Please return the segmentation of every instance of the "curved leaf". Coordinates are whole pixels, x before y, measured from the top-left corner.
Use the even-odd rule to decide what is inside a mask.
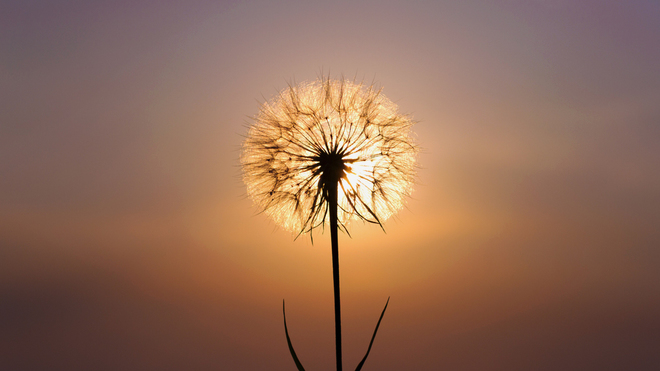
[[[288,346],[293,359],[295,363],[298,370],[299,371],[305,371],[297,356],[290,340],[286,323],[285,304],[283,299],[283,311],[284,321],[285,333],[287,341]]]
[[[372,347],[378,329],[380,324],[388,305],[390,298],[389,296],[388,299],[382,312],[378,321],[372,337],[367,351],[364,357],[358,365],[356,369],[356,371],[360,371],[368,356]]]

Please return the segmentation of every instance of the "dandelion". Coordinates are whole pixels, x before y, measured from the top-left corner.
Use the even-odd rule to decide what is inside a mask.
[[[410,128],[413,122],[410,118],[397,112],[397,106],[384,96],[380,89],[344,80],[321,79],[313,82],[290,86],[271,101],[264,103],[249,130],[243,146],[241,162],[248,195],[254,203],[282,227],[299,235],[313,232],[316,228],[328,226],[331,233],[335,306],[335,322],[337,361],[337,370],[341,371],[341,323],[339,290],[338,229],[348,233],[348,224],[355,219],[380,225],[402,208],[406,198],[411,193],[414,179],[417,148],[412,140]],[[296,365],[303,370],[291,345],[290,347]]]

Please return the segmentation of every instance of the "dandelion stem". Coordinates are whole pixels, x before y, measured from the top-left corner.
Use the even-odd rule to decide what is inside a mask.
[[[339,274],[338,232],[337,211],[337,203],[338,181],[333,180],[327,183],[328,202],[330,221],[332,252],[333,273],[335,322],[336,350],[336,357],[337,371],[342,371],[342,359],[341,336],[341,312],[340,297]]]

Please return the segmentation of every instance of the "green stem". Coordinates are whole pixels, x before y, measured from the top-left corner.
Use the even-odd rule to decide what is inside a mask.
[[[338,234],[337,208],[338,186],[338,181],[331,181],[329,185],[329,194],[328,195],[331,236],[333,272],[334,296],[335,324],[336,350],[336,357],[337,371],[342,371],[341,327],[341,314],[340,297],[339,274]]]

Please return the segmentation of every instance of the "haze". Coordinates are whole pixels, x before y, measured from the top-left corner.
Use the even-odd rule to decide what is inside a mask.
[[[0,370],[294,370],[284,336],[281,305],[286,298],[289,331],[301,361],[310,371],[334,369],[331,262],[328,234],[297,238],[277,227],[246,198],[238,160],[245,129],[261,103],[292,83],[327,75],[377,83],[385,94],[419,122],[414,127],[420,147],[418,182],[406,208],[381,231],[377,226],[352,224],[351,237],[340,235],[345,368],[355,367],[366,350],[374,325],[388,295],[392,298],[364,370],[660,370],[660,5],[655,1],[364,1],[342,2],[282,1],[72,1],[0,1]]]

